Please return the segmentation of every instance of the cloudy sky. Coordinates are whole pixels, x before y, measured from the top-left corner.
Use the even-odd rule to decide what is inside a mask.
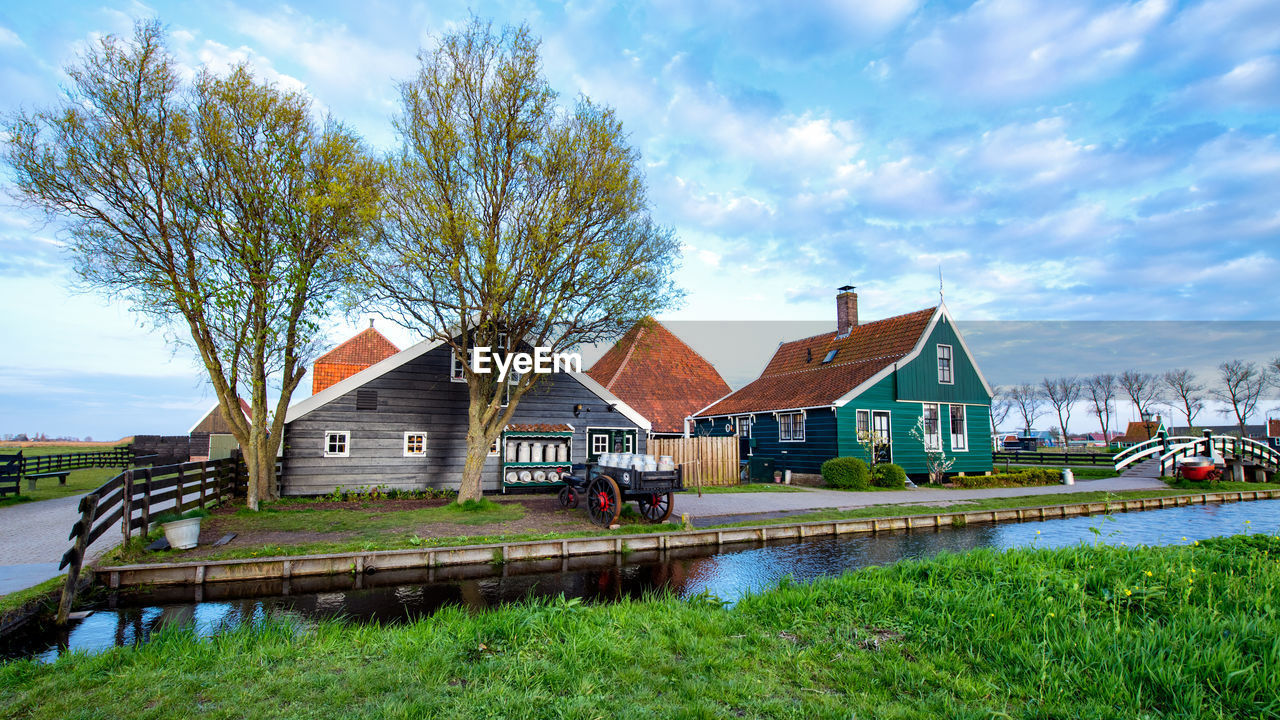
[[[285,86],[302,88],[379,148],[391,148],[396,81],[414,72],[416,52],[466,20],[468,10],[501,23],[526,23],[541,38],[544,72],[565,100],[583,94],[616,108],[645,163],[654,211],[687,245],[679,277],[689,296],[670,320],[831,320],[834,287],[857,284],[864,319],[885,316],[934,304],[942,268],[948,305],[959,321],[1277,321],[1274,288],[1280,265],[1280,4],[1270,0],[925,3],[912,0],[848,3],[487,3],[309,3],[296,6],[223,3],[13,3],[0,10],[0,112],[45,105],[57,99],[65,65],[101,33],[129,34],[134,18],[158,17],[169,26],[172,50],[185,64],[221,67],[242,59]],[[0,204],[0,431],[108,435],[183,431],[212,400],[188,354],[101,296],[74,293],[59,246],[60,230],[5,200]],[[1029,326],[983,324],[974,350],[994,358],[993,382],[1013,382],[1050,372],[1103,370],[1075,333],[1077,364],[1055,355],[1052,371],[1013,356],[998,329]],[[1231,344],[1221,352],[1263,359],[1280,346],[1274,324],[1247,325],[1255,349]],[[336,341],[364,320],[334,327]],[[1138,364],[1110,347],[1111,363]],[[1157,360],[1180,365],[1175,346]]]

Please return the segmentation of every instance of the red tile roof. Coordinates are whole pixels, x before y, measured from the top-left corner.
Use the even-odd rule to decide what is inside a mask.
[[[1268,426],[1267,438],[1275,438],[1280,437],[1280,419],[1268,419],[1267,428]]]
[[[855,326],[847,336],[839,338],[832,332],[781,344],[759,378],[701,412],[700,417],[829,405],[911,351],[927,328],[936,308],[929,308]],[[834,350],[835,356],[829,363],[822,362]]]
[[[650,421],[654,433],[681,433],[684,428],[684,418],[729,393],[730,387],[710,363],[660,323],[649,317],[634,326],[602,357],[586,373]]]
[[[313,384],[312,393],[316,394],[334,384],[399,352],[398,348],[373,327],[369,327],[336,347],[316,360],[313,369]]]
[[[1129,421],[1125,434],[1115,439],[1120,442],[1127,442],[1138,443],[1145,442],[1155,437],[1163,426],[1161,418],[1158,416],[1149,423],[1142,421]]]

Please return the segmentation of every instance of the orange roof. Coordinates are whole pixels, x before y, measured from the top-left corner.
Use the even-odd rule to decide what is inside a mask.
[[[602,357],[586,373],[651,422],[653,433],[683,433],[685,417],[730,392],[730,388],[711,364],[659,322],[648,317],[635,325]]]
[[[315,361],[313,369],[313,395],[338,382],[399,352],[399,348],[371,326],[323,355]]]
[[[858,325],[845,337],[838,338],[835,331],[780,345],[759,378],[701,412],[700,417],[829,405],[911,351],[927,328],[936,308],[928,309]],[[835,356],[828,362],[822,362],[833,351]]]
[[[505,432],[521,432],[525,433],[546,432],[573,432],[573,426],[566,424],[538,423],[527,423],[525,424],[508,424],[505,428]]]
[[[1162,419],[1158,416],[1149,423],[1142,421],[1129,421],[1127,427],[1125,434],[1115,439],[1120,442],[1129,442],[1138,443],[1145,442],[1155,437],[1163,426]]]
[[[1268,419],[1267,427],[1268,427],[1267,437],[1272,438],[1280,437],[1280,419]]]

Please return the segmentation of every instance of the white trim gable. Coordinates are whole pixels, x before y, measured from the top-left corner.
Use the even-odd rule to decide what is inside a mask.
[[[216,402],[205,414],[201,416],[199,420],[190,427],[186,433],[187,435],[191,435],[202,422],[212,413],[220,408],[220,402]],[[239,407],[246,420],[251,423],[253,419],[249,413],[245,413],[243,407],[240,405],[239,398],[237,398],[237,407]]]

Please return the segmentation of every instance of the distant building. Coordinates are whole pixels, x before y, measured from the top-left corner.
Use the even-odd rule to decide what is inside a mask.
[[[231,425],[221,410],[217,403],[194,425],[188,430],[190,457],[192,461],[223,459],[231,456],[232,451],[240,446],[234,437]],[[240,409],[246,420],[250,420],[252,416],[251,406],[242,398],[237,398]]]
[[[1229,425],[1205,425],[1193,427],[1176,427],[1170,429],[1170,435],[1175,436],[1202,436],[1205,430],[1210,430],[1214,435],[1241,436],[1239,425],[1233,424]],[[1262,442],[1266,441],[1268,437],[1268,423],[1277,421],[1269,420],[1267,424],[1246,424],[1244,437]]]
[[[1122,448],[1131,447],[1156,437],[1166,429],[1161,417],[1157,416],[1149,420],[1130,421],[1124,434],[1116,439],[1116,444]]]
[[[369,367],[398,353],[400,349],[374,328],[372,319],[369,327],[318,358],[314,363],[312,394],[317,394],[327,388]]]

